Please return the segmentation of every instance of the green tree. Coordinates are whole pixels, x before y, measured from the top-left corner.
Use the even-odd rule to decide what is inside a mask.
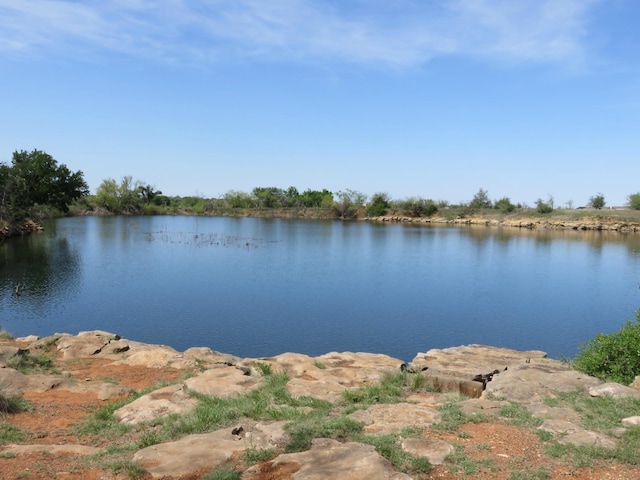
[[[509,197],[503,197],[495,202],[494,204],[494,208],[498,209],[504,213],[509,213],[514,211],[516,207],[515,205],[511,203],[511,201]]]
[[[16,221],[27,217],[35,205],[49,206],[66,213],[69,209],[70,203],[88,194],[89,189],[83,177],[82,171],[71,172],[66,165],[58,163],[51,155],[39,150],[28,151],[14,151],[12,159],[12,165],[0,164],[0,220]]]
[[[410,197],[402,201],[398,202],[398,207],[402,214],[408,216],[413,217],[430,216],[434,214],[438,211],[438,206],[433,200],[420,197]]]
[[[637,193],[631,194],[627,197],[628,206],[632,209],[639,210],[640,210],[640,192]]]
[[[142,184],[139,180],[134,182],[132,176],[124,176],[119,183],[115,180],[111,178],[104,180],[99,186],[96,192],[96,201],[97,205],[104,208],[113,213],[134,213],[141,210],[142,198],[140,195],[140,188]]]
[[[227,208],[237,209],[238,208],[251,208],[255,206],[255,201],[253,197],[245,192],[231,190],[224,194],[223,200]]]
[[[536,208],[537,212],[543,214],[550,213],[553,211],[553,207],[551,203],[551,201],[547,202],[545,202],[541,199],[540,198],[535,202],[536,204]]]
[[[367,198],[365,194],[351,189],[346,190],[336,193],[337,199],[334,203],[334,211],[337,216],[342,219],[352,218],[356,216],[357,212],[363,205]]]
[[[378,192],[374,194],[371,200],[368,204],[365,211],[367,216],[372,217],[380,216],[385,215],[390,207],[390,201],[389,197],[387,193]]]
[[[472,209],[487,208],[492,208],[492,203],[489,198],[488,191],[484,190],[485,189],[480,188],[478,192],[474,196],[472,200],[469,205]]]
[[[154,186],[148,185],[142,185],[138,187],[138,196],[142,199],[144,203],[148,204],[153,202],[153,201],[157,196],[162,195],[162,191],[156,190]]]
[[[593,208],[598,210],[603,208],[606,204],[604,195],[602,193],[598,193],[597,195],[590,197],[589,201],[589,205]]]
[[[333,193],[325,189],[321,191],[308,189],[301,194],[300,200],[303,206],[308,207],[314,207],[331,206],[333,203]]]
[[[253,189],[252,194],[254,197],[259,208],[276,208],[284,206],[286,197],[285,193],[282,189],[274,187],[257,187]]]

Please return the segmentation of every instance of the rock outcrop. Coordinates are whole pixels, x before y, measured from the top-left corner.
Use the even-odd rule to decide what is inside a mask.
[[[418,354],[408,366],[400,360],[384,355],[367,353],[335,352],[315,357],[287,352],[270,358],[243,359],[204,348],[193,348],[181,353],[167,346],[155,346],[127,340],[107,332],[93,331],[76,335],[58,334],[48,339],[31,340],[27,349],[0,346],[0,382],[5,392],[45,392],[52,389],[92,391],[101,399],[127,396],[132,390],[96,380],[76,383],[61,375],[25,375],[5,366],[11,358],[39,345],[54,345],[65,359],[100,358],[112,365],[143,365],[154,368],[189,368],[195,375],[176,384],[157,389],[118,409],[114,414],[122,424],[140,424],[173,414],[187,414],[198,405],[191,392],[222,398],[232,398],[259,388],[266,372],[286,373],[289,379],[285,387],[293,398],[312,397],[334,403],[342,400],[343,391],[374,384],[390,373],[406,370],[440,392],[415,392],[399,403],[375,404],[350,414],[350,418],[364,425],[364,433],[398,435],[409,427],[426,432],[442,419],[438,407],[445,403],[447,391],[465,394],[467,399],[459,403],[462,412],[499,418],[504,407],[517,402],[542,421],[540,428],[554,435],[560,442],[614,448],[618,442],[615,438],[583,429],[579,414],[567,408],[551,407],[544,402],[545,398],[554,398],[558,393],[586,389],[591,395],[640,396],[640,390],[616,384],[607,384],[576,371],[565,363],[549,359],[540,351],[521,352],[508,349],[476,345],[431,350]],[[255,422],[247,419],[240,428],[225,428],[212,432],[186,436],[178,440],[150,446],[137,451],[132,457],[154,478],[175,477],[210,470],[247,449],[276,449],[285,443],[288,435],[284,420]],[[310,451],[283,454],[249,468],[242,476],[247,480],[265,478],[266,472],[288,472],[292,478],[343,478],[382,479],[405,479],[411,477],[396,471],[371,445],[320,438],[314,440]],[[426,458],[433,464],[441,463],[454,450],[451,445],[424,434],[419,438],[403,438],[402,448],[413,455]],[[95,453],[94,448],[56,445],[47,447],[50,452]],[[40,446],[11,445],[0,448],[0,452],[17,455],[44,447]],[[620,424],[620,431],[640,423],[637,417],[629,417]]]

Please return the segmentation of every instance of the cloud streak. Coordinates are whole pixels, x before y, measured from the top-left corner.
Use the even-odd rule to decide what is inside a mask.
[[[391,3],[378,0],[346,0],[342,2],[327,0],[87,0],[80,2],[73,0],[0,0],[0,55],[58,54],[72,56],[100,53],[111,53],[163,61],[192,62],[256,59],[291,62],[337,62],[403,67],[419,66],[434,58],[453,55],[497,61],[559,63],[580,61],[585,55],[589,24],[601,0],[455,0],[440,1],[400,0]]]

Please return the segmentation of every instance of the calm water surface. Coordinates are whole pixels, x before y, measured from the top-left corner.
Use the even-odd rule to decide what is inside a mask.
[[[640,236],[589,232],[535,232],[489,228],[453,228],[359,223],[159,216],[151,217],[68,218],[47,223],[45,232],[0,244],[0,326],[17,336],[101,329],[144,342],[170,345],[180,350],[193,346],[203,346],[244,357],[268,356],[288,351],[317,355],[331,351],[364,351],[385,353],[406,361],[429,349],[477,343],[520,349],[541,349],[553,357],[576,355],[580,344],[600,332],[616,331],[628,319],[633,319],[640,304]],[[17,284],[21,284],[21,295],[12,294]]]

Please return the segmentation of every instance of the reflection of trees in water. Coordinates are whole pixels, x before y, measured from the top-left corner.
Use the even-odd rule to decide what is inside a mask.
[[[524,238],[530,238],[542,245],[548,245],[555,241],[560,240],[567,242],[586,243],[595,250],[600,251],[605,244],[623,244],[632,254],[640,254],[640,235],[636,233],[623,233],[612,231],[587,231],[544,229],[508,228],[476,226],[465,226],[463,227],[454,227],[464,235],[470,238],[479,246],[486,244],[490,241],[497,241],[506,244],[515,239]]]
[[[35,234],[26,237],[10,239],[0,246],[0,295],[3,307],[3,318],[12,311],[28,309],[32,308],[36,311],[45,306],[53,298],[64,298],[76,290],[75,286],[79,280],[80,260],[79,252],[71,246],[66,238],[58,238],[45,233]],[[16,285],[20,285],[18,296],[15,291]],[[8,307],[9,313],[4,309]]]

